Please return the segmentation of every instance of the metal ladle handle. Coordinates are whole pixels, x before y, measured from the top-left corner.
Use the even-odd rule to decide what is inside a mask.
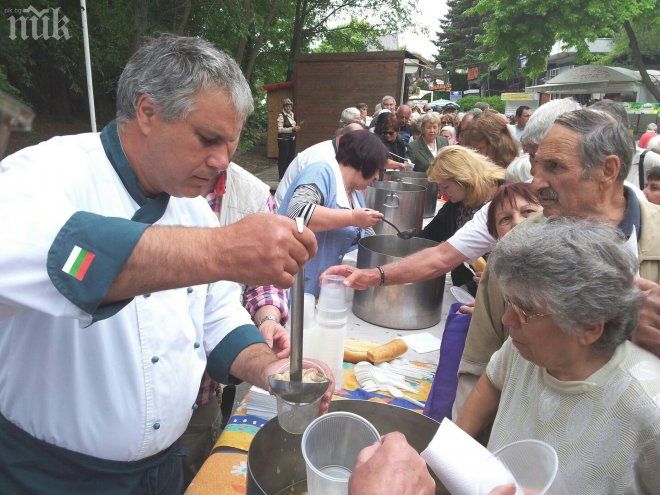
[[[290,368],[290,381],[302,382],[302,363],[303,341],[304,300],[305,281],[304,272],[304,265],[301,265],[295,277],[295,281],[291,291],[291,329]],[[302,233],[304,229],[304,221],[302,217],[295,218],[298,232]]]

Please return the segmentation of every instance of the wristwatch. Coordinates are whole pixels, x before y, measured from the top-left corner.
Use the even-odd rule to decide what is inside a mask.
[[[280,319],[275,317],[276,316],[268,315],[260,319],[257,325],[258,328],[266,321],[270,320],[280,324]]]

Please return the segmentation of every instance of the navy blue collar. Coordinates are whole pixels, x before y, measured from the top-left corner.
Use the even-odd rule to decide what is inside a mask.
[[[153,223],[162,217],[167,207],[170,196],[166,193],[160,193],[152,198],[148,197],[139,185],[137,176],[134,171],[125,154],[120,141],[116,121],[114,119],[100,132],[100,138],[106,155],[122,182],[127,191],[134,200],[140,207],[131,220],[149,223]]]
[[[641,211],[639,201],[635,193],[631,188],[624,186],[624,195],[626,202],[626,207],[623,218],[618,226],[627,239],[631,236],[634,228],[636,233],[637,241],[639,241],[641,236]]]

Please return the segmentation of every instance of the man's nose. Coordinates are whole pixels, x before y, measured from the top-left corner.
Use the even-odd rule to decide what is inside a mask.
[[[208,166],[220,170],[225,170],[228,168],[230,161],[230,152],[226,146],[219,146],[214,149],[209,155],[206,162]]]

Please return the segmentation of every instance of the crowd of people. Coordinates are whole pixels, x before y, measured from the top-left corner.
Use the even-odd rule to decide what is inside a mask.
[[[336,134],[295,154],[295,136],[302,129],[287,98],[278,117],[279,187],[275,193],[231,160],[254,102],[237,63],[201,39],[164,35],[147,41],[129,60],[117,84],[117,117],[99,133],[59,137],[10,155],[0,163],[0,214],[3,218],[0,296],[0,484],[7,493],[142,493],[179,494],[210,452],[220,418],[217,386],[243,380],[267,389],[267,379],[289,356],[286,292],[300,266],[306,264],[306,291],[318,294],[319,279],[328,273],[346,276],[346,285],[356,289],[426,280],[452,271],[453,283],[472,284],[476,299],[463,354],[452,417],[468,434],[485,439],[491,451],[519,439],[534,438],[548,442],[558,452],[560,471],[571,493],[660,493],[660,269],[660,168],[653,165],[660,139],[651,135],[641,152],[628,135],[625,109],[607,99],[585,109],[571,99],[552,100],[535,110],[520,106],[513,122],[483,103],[463,113],[453,104],[439,111],[402,104],[386,95],[372,118],[364,102],[340,112]],[[384,215],[365,206],[363,192],[387,168],[406,168],[407,161],[437,184],[446,201],[422,235],[440,244],[388,265],[366,270],[339,263]],[[349,493],[435,493],[434,483],[422,459],[401,434],[392,433],[360,454],[350,480]],[[475,280],[460,266],[487,254],[488,266]],[[49,185],[49,204],[43,208],[43,191],[33,184],[36,176]],[[330,386],[320,406],[327,411],[333,390]],[[292,219],[300,216],[306,227],[300,232]],[[39,390],[36,408],[31,390]]]

